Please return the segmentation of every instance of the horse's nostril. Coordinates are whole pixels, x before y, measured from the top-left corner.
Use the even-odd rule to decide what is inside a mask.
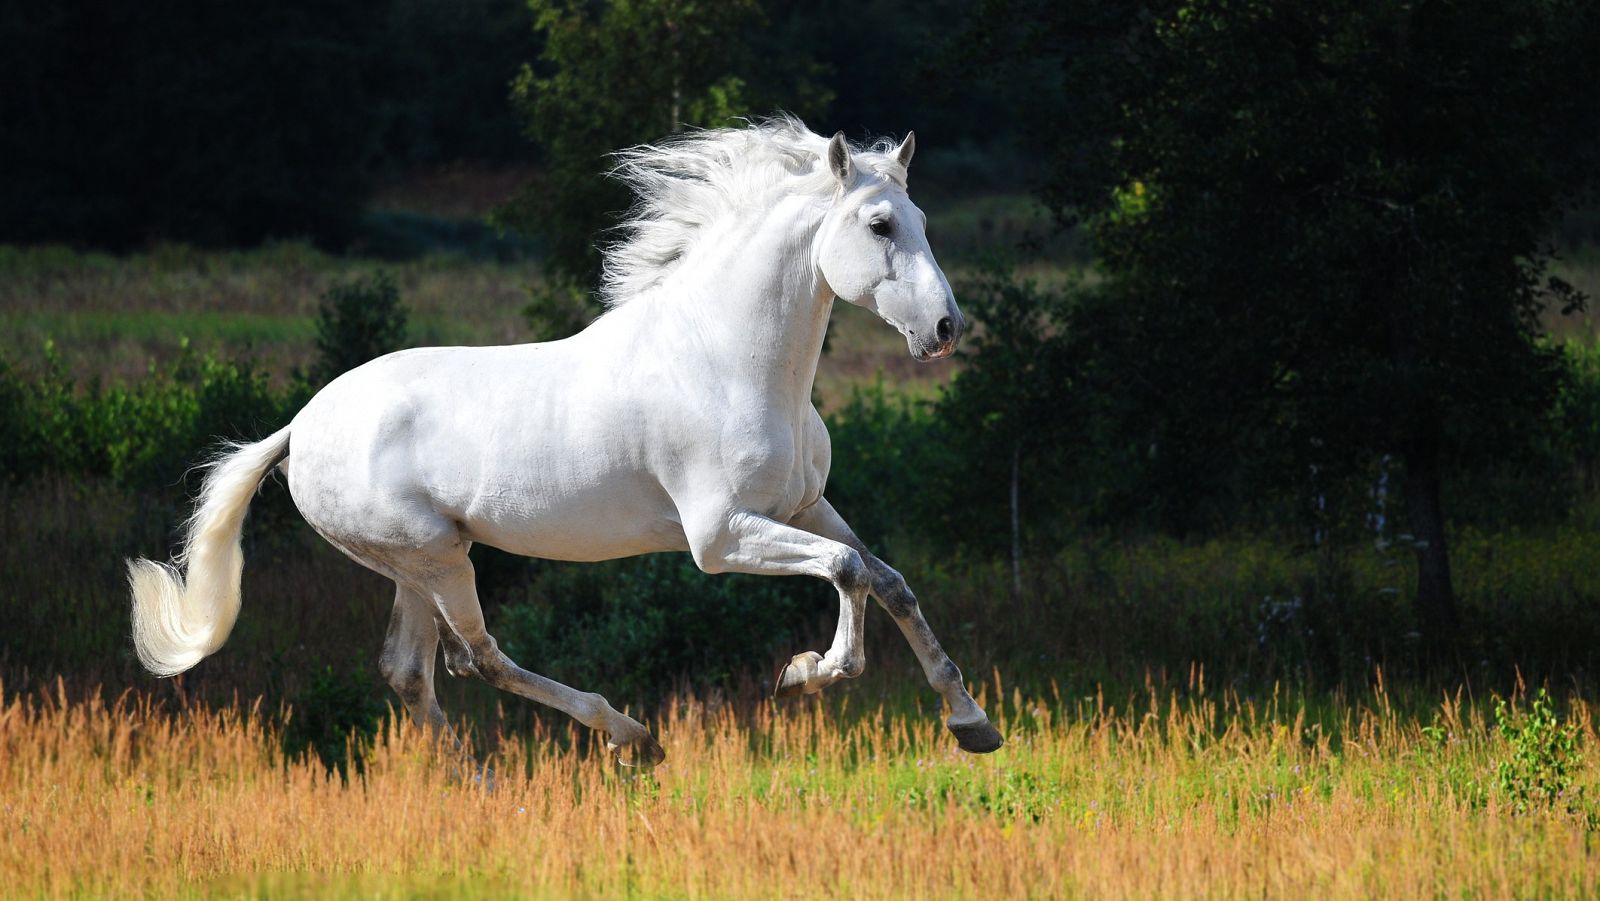
[[[942,343],[948,343],[952,338],[954,334],[954,326],[952,321],[948,316],[940,320],[936,326],[936,339]]]

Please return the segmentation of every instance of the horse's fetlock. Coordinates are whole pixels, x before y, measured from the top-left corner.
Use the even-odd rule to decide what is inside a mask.
[[[953,661],[946,659],[935,675],[935,686],[942,688],[951,688],[964,686],[962,674],[958,667]]]
[[[614,717],[620,717],[627,719],[612,708],[608,700],[602,694],[590,692],[579,692],[581,709],[578,719],[582,721],[593,724],[599,727],[603,720]]]
[[[855,679],[861,676],[865,670],[865,658],[858,654],[846,657],[837,664],[837,672],[842,679]]]

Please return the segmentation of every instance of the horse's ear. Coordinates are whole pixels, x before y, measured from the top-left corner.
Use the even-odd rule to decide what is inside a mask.
[[[902,167],[908,169],[915,151],[915,138],[914,131],[908,131],[907,135],[895,152],[895,156]]]
[[[829,170],[842,185],[848,186],[852,180],[852,165],[848,148],[842,131],[836,133],[830,141],[827,150],[827,162]]]

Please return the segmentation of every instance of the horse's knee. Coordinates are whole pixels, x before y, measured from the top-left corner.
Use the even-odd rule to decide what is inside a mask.
[[[435,622],[446,670],[452,677],[465,678],[478,675],[474,667],[474,655],[467,642],[462,639],[444,618],[436,613]],[[492,646],[494,640],[485,635]]]
[[[469,654],[453,654],[447,650],[444,655],[446,671],[455,678],[466,678],[479,675]]]
[[[844,547],[833,565],[833,581],[842,592],[857,597],[871,587],[870,573],[864,560],[854,548]]]
[[[446,666],[454,676],[461,678],[472,676],[493,684],[503,680],[516,665],[500,651],[494,638],[486,633],[471,642],[458,639],[453,643],[445,643]]]

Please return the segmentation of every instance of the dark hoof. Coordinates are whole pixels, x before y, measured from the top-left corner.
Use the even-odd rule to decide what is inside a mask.
[[[818,664],[823,658],[819,653],[807,651],[794,656],[780,671],[775,683],[774,697],[778,699],[796,697],[808,693],[807,687],[815,677]]]
[[[619,746],[613,743],[608,743],[608,747],[611,751],[618,766],[649,769],[661,764],[666,758],[665,751],[653,737],[646,736],[625,746]]]
[[[990,753],[1000,748],[1004,743],[1004,739],[989,721],[985,720],[977,723],[958,725],[950,725],[949,729],[955,736],[961,749],[970,753]]]

